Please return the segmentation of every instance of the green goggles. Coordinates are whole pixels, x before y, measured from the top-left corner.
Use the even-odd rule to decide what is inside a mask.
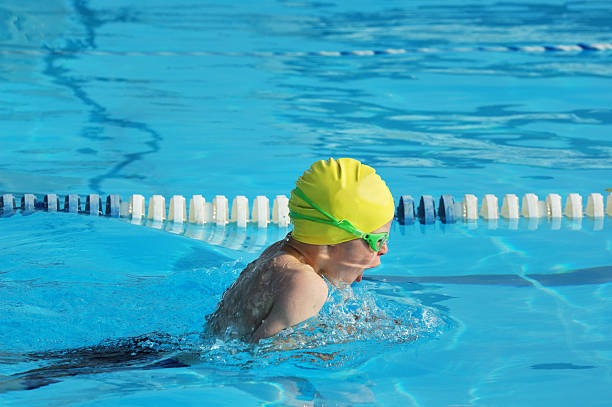
[[[319,212],[329,218],[329,220],[317,218],[300,214],[290,211],[290,217],[298,219],[303,219],[326,224],[334,226],[344,230],[366,241],[371,249],[376,252],[380,251],[385,242],[388,240],[389,232],[377,233],[365,233],[356,228],[349,220],[339,220],[334,217],[322,209],[308,198],[298,187],[294,191],[295,194],[306,202]]]

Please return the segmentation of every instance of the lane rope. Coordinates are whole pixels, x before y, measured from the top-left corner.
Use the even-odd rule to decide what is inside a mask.
[[[0,196],[0,215],[4,217],[12,216],[20,210],[23,215],[36,211],[81,213],[89,215],[127,218],[138,221],[145,219],[155,222],[172,222],[176,224],[190,223],[223,226],[229,223],[235,223],[237,227],[245,228],[249,223],[265,229],[271,222],[281,227],[288,227],[290,222],[288,205],[289,199],[284,195],[276,195],[270,207],[270,200],[262,195],[255,197],[251,207],[247,196],[235,196],[230,207],[228,199],[222,195],[217,195],[209,202],[201,195],[192,195],[187,206],[186,198],[178,194],[171,197],[167,207],[165,196],[153,195],[146,201],[144,195],[132,194],[126,202],[117,194],[107,195],[104,200],[99,194],[82,195],[74,194],[65,195],[62,200],[57,194],[38,195],[5,193]],[[484,220],[494,225],[500,217],[507,220],[510,227],[517,226],[520,217],[537,224],[541,218],[558,223],[559,219],[579,220],[586,216],[595,220],[597,225],[603,227],[603,220],[607,215],[612,217],[612,192],[608,192],[605,205],[602,193],[590,193],[584,207],[582,195],[575,193],[567,194],[564,207],[560,194],[549,193],[542,201],[535,193],[524,194],[520,203],[516,194],[504,194],[500,208],[498,196],[486,193],[480,201],[474,194],[465,194],[459,202],[447,194],[442,195],[437,202],[431,195],[422,195],[418,201],[410,195],[402,195],[399,199],[394,218],[402,225],[419,224],[430,225],[439,222],[446,224]]]
[[[325,50],[305,52],[288,52],[284,51],[272,52],[241,52],[219,51],[117,51],[89,50],[75,50],[44,48],[40,49],[18,48],[8,48],[0,49],[0,55],[27,55],[36,56],[57,55],[114,56],[172,56],[215,56],[238,57],[330,57],[353,56],[363,57],[371,56],[440,53],[498,52],[512,52],[534,54],[554,53],[573,54],[588,52],[605,52],[612,51],[612,43],[578,43],[576,44],[541,45],[510,46],[508,45],[492,46],[458,47],[429,47],[407,48],[392,48],[368,50]]]

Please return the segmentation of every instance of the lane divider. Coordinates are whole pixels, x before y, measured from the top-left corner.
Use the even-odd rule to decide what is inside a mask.
[[[137,194],[131,195],[128,201],[122,201],[120,195],[110,194],[104,200],[97,194],[86,195],[84,208],[78,194],[67,194],[62,201],[56,194],[46,194],[40,202],[34,194],[22,194],[19,204],[12,193],[0,195],[0,213],[3,217],[14,215],[18,209],[25,215],[40,209],[49,212],[64,212],[140,220],[145,219],[157,222],[163,222],[224,225],[234,223],[239,227],[245,228],[250,223],[264,229],[271,223],[287,228],[290,222],[287,196],[281,195],[275,196],[271,209],[269,199],[262,195],[255,197],[249,214],[249,199],[241,195],[235,197],[230,208],[228,199],[222,195],[216,195],[210,203],[201,195],[192,195],[188,204],[183,196],[175,195],[170,198],[167,209],[165,196],[155,194],[149,198],[147,211],[145,196]],[[520,206],[518,197],[514,194],[504,195],[500,209],[498,197],[493,194],[484,194],[479,207],[477,196],[466,193],[459,202],[450,195],[444,194],[439,199],[437,208],[434,198],[430,195],[421,196],[416,207],[414,198],[410,195],[401,195],[394,218],[402,225],[409,225],[418,222],[428,226],[439,221],[446,224],[452,224],[460,220],[469,222],[480,220],[495,221],[501,217],[507,220],[553,218],[581,219],[585,215],[594,219],[602,219],[607,215],[612,217],[612,192],[609,192],[605,206],[603,194],[591,193],[587,198],[586,206],[583,206],[583,197],[576,193],[567,194],[563,208],[561,195],[549,193],[543,201],[534,193],[523,194]]]
[[[210,223],[220,226],[235,222],[238,227],[246,227],[249,222],[255,224],[260,228],[266,228],[271,222],[281,227],[289,227],[289,219],[288,198],[282,194],[275,197],[271,209],[269,199],[265,196],[258,196],[254,199],[250,218],[249,214],[249,200],[244,196],[238,196],[233,200],[230,213],[228,199],[222,195],[216,195],[210,203],[201,195],[194,195],[190,200],[188,213],[186,200],[183,196],[177,195],[172,196],[166,210],[166,198],[161,195],[152,195],[148,201],[148,210],[146,210],[145,199],[143,195],[135,194],[130,196],[129,201],[122,201],[120,195],[107,195],[104,206],[101,196],[94,194],[87,195],[85,207],[82,208],[80,195],[74,194],[69,194],[65,196],[63,209],[60,208],[60,198],[55,194],[45,194],[41,203],[34,194],[24,194],[21,198],[21,204],[17,205],[13,194],[2,194],[0,198],[0,215],[9,216],[13,214],[19,209],[25,214],[30,213],[37,209],[49,212],[59,212],[80,213],[96,216],[105,216],[117,218],[145,219],[162,222],[205,224]]]
[[[45,48],[44,49],[14,48],[0,49],[0,55],[20,55],[35,56],[58,55],[115,56],[131,56],[135,57],[158,56],[178,57],[176,56],[216,56],[239,57],[331,57],[354,56],[362,57],[388,55],[446,53],[489,52],[517,52],[533,54],[552,53],[567,53],[600,52],[612,51],[612,43],[579,43],[575,44],[537,45],[513,46],[515,45],[485,46],[447,47],[393,48],[367,50],[321,51],[293,52],[289,51],[267,52],[242,52],[220,51],[112,51],[90,50],[65,50]]]
[[[440,198],[437,212],[433,197],[429,195],[421,196],[418,206],[415,210],[415,201],[411,195],[401,195],[396,212],[396,218],[400,224],[412,224],[418,220],[422,224],[433,224],[437,217],[443,223],[454,223],[460,219],[467,221],[475,221],[479,219],[490,220],[495,220],[501,217],[506,219],[533,218],[581,218],[585,215],[592,218],[603,218],[606,214],[612,217],[612,192],[607,197],[607,203],[604,207],[604,196],[599,193],[591,193],[587,198],[587,206],[583,210],[583,197],[576,193],[568,193],[564,210],[562,208],[562,200],[560,195],[551,193],[546,196],[545,200],[540,200],[536,194],[528,193],[522,197],[522,203],[519,207],[519,198],[514,194],[505,194],[500,211],[498,199],[494,194],[485,194],[479,208],[477,196],[470,194],[465,194],[460,202],[455,202],[452,196],[443,194]]]

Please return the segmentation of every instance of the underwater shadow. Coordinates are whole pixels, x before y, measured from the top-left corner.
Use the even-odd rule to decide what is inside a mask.
[[[17,364],[27,362],[38,362],[44,366],[6,376],[0,375],[0,394],[13,391],[34,390],[77,376],[130,371],[147,371],[160,369],[193,368],[200,374],[211,376],[221,374],[222,381],[221,386],[231,386],[265,402],[282,400],[285,405],[300,405],[320,402],[323,398],[313,383],[306,378],[295,376],[270,376],[246,373],[249,363],[242,364],[238,369],[224,369],[220,372],[217,367],[202,365],[202,350],[185,343],[186,336],[179,337],[164,333],[154,332],[149,334],[133,337],[108,340],[96,345],[70,349],[16,354],[0,353],[0,364]],[[185,335],[198,336],[202,333],[193,332]]]

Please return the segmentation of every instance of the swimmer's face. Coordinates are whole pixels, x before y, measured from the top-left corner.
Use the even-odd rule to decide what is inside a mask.
[[[328,252],[329,257],[326,269],[323,273],[330,282],[335,285],[350,284],[361,281],[364,270],[375,267],[381,264],[380,257],[388,252],[388,249],[386,241],[379,251],[373,251],[365,240],[359,238],[350,241],[334,245],[330,245]],[[390,232],[391,221],[381,227],[370,233],[377,233]]]

